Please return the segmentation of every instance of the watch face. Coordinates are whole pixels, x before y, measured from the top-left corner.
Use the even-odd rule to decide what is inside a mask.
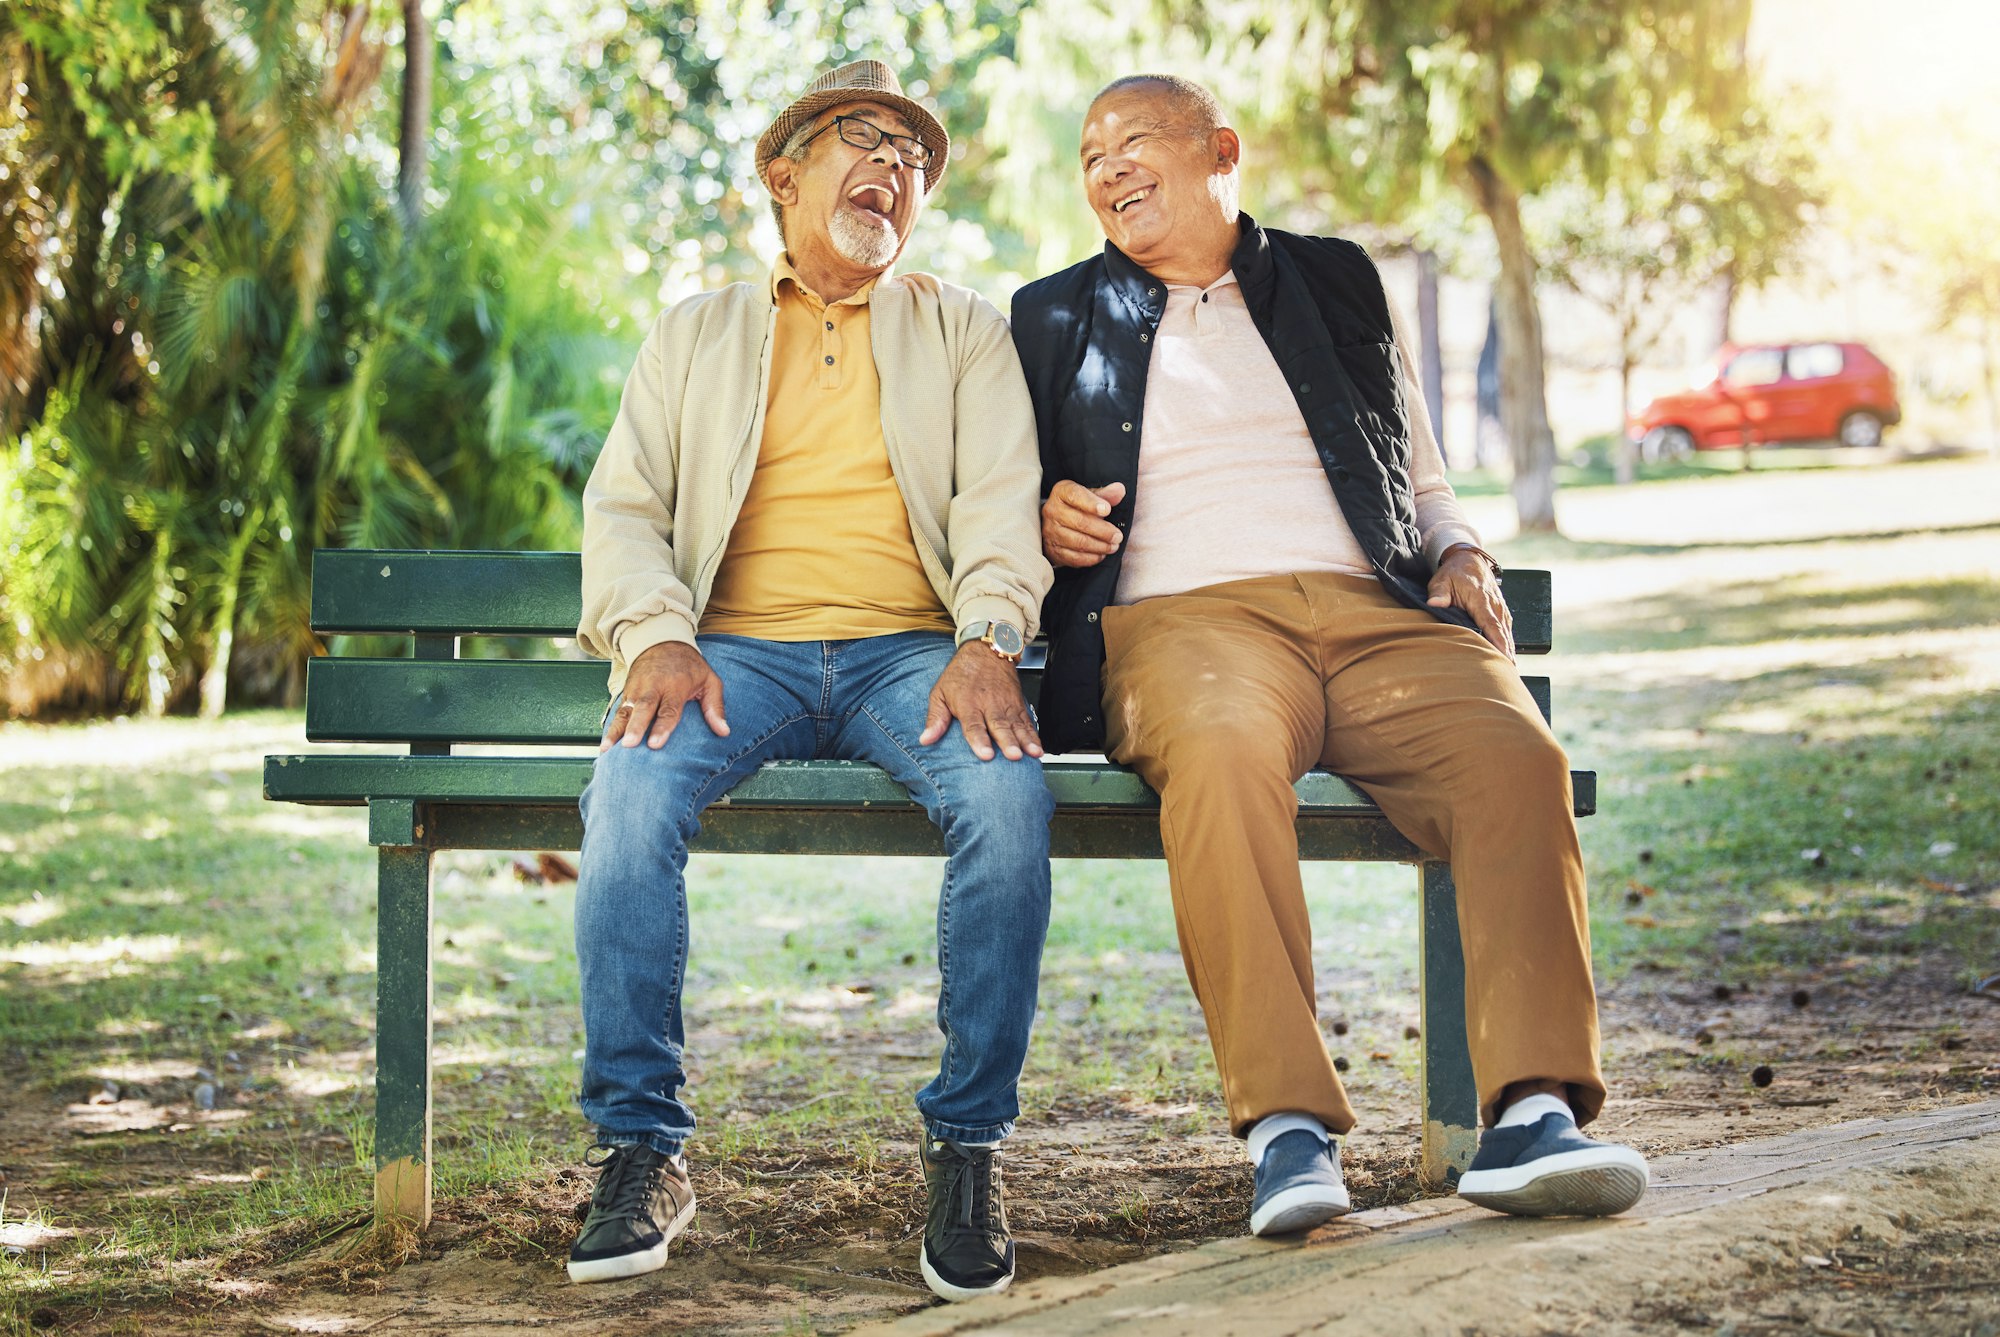
[[[991,628],[992,643],[997,650],[1008,655],[1018,655],[1023,651],[1024,645],[1021,631],[1010,624],[997,622]]]

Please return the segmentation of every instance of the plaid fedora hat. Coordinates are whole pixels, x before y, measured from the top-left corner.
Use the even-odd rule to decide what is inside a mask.
[[[781,113],[758,139],[755,162],[760,179],[766,179],[767,165],[780,155],[785,144],[796,131],[828,108],[857,101],[874,101],[898,111],[913,129],[915,138],[932,149],[932,158],[925,170],[927,195],[934,191],[947,166],[950,138],[931,112],[903,94],[897,75],[883,62],[871,59],[852,62],[817,76],[804,93]]]

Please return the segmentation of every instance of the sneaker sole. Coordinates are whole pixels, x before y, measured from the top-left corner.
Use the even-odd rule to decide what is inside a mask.
[[[1620,1146],[1561,1153],[1521,1166],[1463,1174],[1459,1182],[1457,1195],[1478,1205],[1507,1214],[1523,1216],[1609,1216],[1626,1211],[1639,1202],[1650,1182],[1645,1161],[1637,1152]]]
[[[1004,1277],[983,1287],[964,1287],[945,1281],[934,1268],[928,1256],[927,1243],[920,1246],[920,1268],[926,1283],[935,1294],[948,1301],[959,1302],[1001,1293],[1008,1289],[1014,1278],[1014,1273],[1010,1272]]]
[[[585,1261],[570,1260],[567,1265],[569,1278],[577,1284],[616,1280],[645,1274],[661,1269],[667,1261],[669,1245],[685,1228],[695,1214],[695,1203],[691,1198],[686,1206],[671,1220],[663,1231],[660,1243],[649,1249],[621,1255]]]
[[[1321,1185],[1306,1185],[1279,1192],[1253,1211],[1250,1226],[1252,1236],[1276,1235],[1306,1230],[1348,1213],[1351,1209],[1350,1199],[1343,1188]]]

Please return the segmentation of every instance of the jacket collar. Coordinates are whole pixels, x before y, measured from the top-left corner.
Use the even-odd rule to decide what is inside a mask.
[[[787,284],[815,309],[823,309],[827,304],[801,278],[792,264],[788,251],[780,253],[773,265],[768,284],[771,305],[779,304]],[[878,284],[891,277],[893,271],[889,270],[867,282],[857,291],[833,305],[866,306]]]
[[[1245,302],[1254,310],[1261,310],[1268,304],[1275,284],[1275,268],[1267,234],[1248,213],[1239,213],[1240,240],[1232,254],[1231,268],[1244,292]],[[1113,292],[1150,324],[1156,324],[1165,308],[1165,285],[1129,258],[1109,240],[1104,247],[1105,270]]]

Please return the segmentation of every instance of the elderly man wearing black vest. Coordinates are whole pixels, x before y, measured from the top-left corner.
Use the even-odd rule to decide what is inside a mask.
[[[1043,617],[1052,640],[1039,710],[1043,740],[1053,750],[1098,750],[1138,771],[1161,795],[1163,838],[1183,959],[1207,1021],[1232,1125],[1257,1167],[1250,1229],[1259,1236],[1309,1228],[1347,1210],[1338,1146],[1355,1119],[1318,1029],[1309,926],[1298,867],[1293,782],[1321,765],[1358,783],[1413,843],[1453,864],[1464,943],[1468,1028],[1485,1132],[1459,1193],[1505,1213],[1606,1215],[1633,1206],[1648,1183],[1643,1157],[1578,1133],[1604,1102],[1583,877],[1565,756],[1512,668],[1511,622],[1489,556],[1453,498],[1415,380],[1415,368],[1372,262],[1352,242],[1265,229],[1237,209],[1240,142],[1206,89],[1176,77],[1141,75],[1114,81],[1091,104],[1080,143],[1085,193],[1109,241],[1102,254],[1022,289],[1012,323],[1037,413],[1044,474],[1043,545],[1058,574]]]

